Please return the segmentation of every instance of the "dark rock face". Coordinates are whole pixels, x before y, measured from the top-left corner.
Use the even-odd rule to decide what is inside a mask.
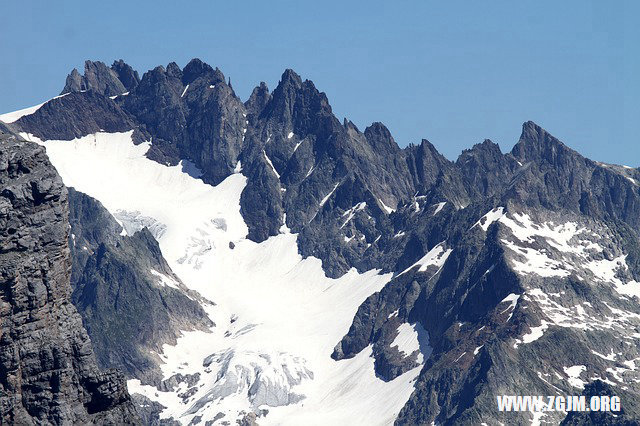
[[[564,426],[593,425],[612,426],[638,426],[640,422],[625,415],[624,407],[621,407],[620,411],[612,414],[611,412],[581,412],[573,411],[568,413],[566,418],[560,424]],[[582,394],[586,397],[587,405],[592,396],[616,396],[618,392],[613,389],[612,386],[599,380],[596,380],[586,386]]]
[[[8,126],[13,130],[24,129],[38,138],[45,139],[70,140],[100,131],[113,132],[122,132],[137,128],[136,124],[130,118],[113,100],[94,91],[83,93],[75,92],[49,101],[34,113],[23,117]]]
[[[512,254],[505,241],[514,240],[509,228],[501,224],[490,225],[483,233],[475,223],[482,215],[500,205],[511,213],[524,212],[535,224],[531,229],[547,224],[576,223],[592,232],[599,244],[608,241],[607,260],[625,252],[628,266],[625,282],[637,275],[638,235],[633,229],[637,219],[635,208],[639,192],[631,170],[595,163],[571,150],[536,125],[525,123],[520,141],[510,154],[503,155],[488,141],[462,154],[456,165],[465,171],[459,175],[465,182],[469,206],[457,211],[443,209],[437,216],[420,214],[404,219],[402,229],[413,231],[393,271],[401,271],[442,240],[452,251],[442,269],[415,273],[415,269],[395,277],[381,292],[371,296],[359,309],[348,333],[336,347],[332,357],[336,359],[349,358],[373,343],[377,374],[390,381],[402,370],[407,359],[398,358],[389,345],[397,327],[397,321],[422,324],[428,332],[433,352],[423,368],[411,397],[397,418],[396,424],[476,424],[489,420],[507,423],[530,421],[530,417],[496,412],[495,395],[510,394],[528,394],[553,395],[559,388],[569,395],[577,393],[572,387],[544,376],[555,370],[567,375],[559,366],[577,365],[608,376],[607,367],[594,352],[619,346],[620,339],[630,339],[629,331],[638,325],[625,324],[614,332],[603,332],[597,328],[580,331],[585,317],[571,311],[578,302],[595,309],[589,313],[589,323],[596,323],[606,316],[599,308],[605,306],[619,310],[621,318],[634,317],[638,306],[601,284],[585,284],[583,265],[590,261],[599,262],[601,254],[571,262],[563,251],[546,244],[544,238],[530,238],[525,249],[541,252],[574,273],[554,274],[544,279],[534,273],[517,273],[512,265],[523,259]],[[625,424],[638,416],[638,388],[615,389],[628,411],[624,416],[573,414],[567,417],[568,424]],[[536,326],[550,329],[529,346],[518,346],[518,339]],[[562,300],[555,305],[531,294],[552,294],[562,294]],[[505,299],[508,294],[523,295],[513,312]],[[619,353],[626,359],[635,359],[638,348],[633,345]],[[556,319],[560,309],[574,321]],[[438,190],[448,183],[437,179],[433,190]],[[587,204],[580,201],[586,198],[594,200]]]
[[[463,151],[456,163],[461,172],[463,182],[472,199],[479,199],[492,196],[499,192],[511,178],[515,169],[518,167],[517,161],[510,155],[503,155],[498,145],[489,140],[485,140],[483,143],[475,145],[472,149]]]
[[[70,259],[67,241],[68,229],[67,190],[49,162],[43,149],[34,144],[16,140],[3,134],[0,139],[0,280],[2,291],[0,298],[0,316],[2,335],[0,339],[0,419],[4,424],[136,424],[138,421],[122,375],[114,370],[101,372],[97,367],[89,339],[82,325],[80,317],[70,301]]]
[[[116,367],[122,370],[130,377],[135,377],[146,383],[158,384],[162,378],[158,365],[160,360],[150,352],[161,353],[163,344],[174,344],[181,331],[197,329],[206,330],[213,325],[202,308],[201,303],[209,303],[196,294],[188,290],[173,273],[163,257],[157,242],[146,227],[131,236],[120,236],[121,227],[98,201],[70,187],[69,196],[71,231],[69,243],[73,261],[71,280],[73,289],[72,300],[81,315],[101,367]],[[175,284],[176,288],[164,285],[163,279]]]
[[[182,71],[174,62],[165,69],[161,66],[144,74],[140,84],[127,96],[121,101],[123,109],[134,116],[151,133],[155,141],[160,138],[160,145],[156,148],[164,152],[155,156],[172,158],[166,161],[174,165],[179,159],[186,159],[195,163],[203,172],[205,181],[217,184],[234,171],[247,130],[245,109],[243,104],[226,82],[223,73],[194,58]]]
[[[140,79],[137,71],[134,70],[131,66],[127,64],[121,59],[112,63],[111,69],[116,72],[118,78],[126,90],[129,91],[133,90],[139,83]]]
[[[510,189],[513,195],[529,204],[550,209],[565,209],[599,219],[622,221],[637,229],[640,224],[640,199],[638,193],[638,182],[634,177],[634,171],[617,166],[601,164],[588,159],[568,147],[533,122],[526,122],[523,126],[522,136],[512,151],[512,155],[524,165]]]
[[[133,88],[137,85],[138,79],[137,73],[129,66],[121,60],[114,63],[111,68],[107,67],[103,62],[85,60],[84,75],[81,75],[75,68],[67,77],[66,82],[61,94],[84,91],[94,91],[105,96],[117,96]]]

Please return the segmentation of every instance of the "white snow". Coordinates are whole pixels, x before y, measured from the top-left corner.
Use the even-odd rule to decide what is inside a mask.
[[[66,93],[55,97],[49,100],[34,106],[7,113],[0,115],[0,121],[9,124],[14,122],[21,118],[21,117],[33,114],[45,104],[51,100],[63,97],[69,95]]]
[[[614,361],[615,359],[615,353],[612,348],[611,351],[609,355],[605,355],[593,350],[591,350],[592,353],[603,359],[610,361]]]
[[[579,378],[582,372],[586,370],[586,367],[583,365],[575,365],[571,367],[563,367],[564,372],[568,377],[568,381],[570,385],[577,388],[582,389],[584,388],[585,382]]]
[[[118,95],[108,97],[113,100],[114,99],[115,99],[120,96],[125,96],[129,95],[129,94],[128,90],[127,92],[124,92]]]
[[[435,246],[419,260],[396,276],[398,277],[409,271],[416,266],[420,266],[417,272],[425,272],[429,266],[435,266],[441,268],[444,264],[448,257],[452,251],[452,249],[444,249],[444,241]]]
[[[370,295],[382,289],[392,276],[373,270],[361,274],[353,269],[338,279],[326,278],[319,259],[311,257],[304,259],[298,254],[297,235],[285,232],[258,244],[245,238],[248,231],[240,213],[240,195],[246,184],[246,177],[239,173],[232,174],[214,188],[185,173],[180,166],[167,167],[145,158],[149,143],[134,145],[131,139],[132,132],[110,134],[100,133],[69,141],[47,141],[43,143],[51,160],[67,185],[98,199],[113,214],[117,211],[136,211],[165,225],[167,230],[159,238],[160,249],[173,271],[185,285],[217,304],[204,307],[216,326],[209,331],[185,331],[175,346],[165,345],[160,355],[162,375],[167,378],[177,373],[201,374],[196,393],[185,402],[177,394],[186,391],[186,383],[181,383],[174,392],[163,392],[132,379],[128,383],[130,391],[140,393],[168,407],[160,414],[162,418],[174,417],[186,425],[198,415],[204,423],[222,411],[233,424],[240,412],[267,408],[270,414],[260,419],[260,424],[390,424],[411,394],[420,366],[387,383],[375,376],[371,346],[349,360],[335,361],[329,358],[335,345],[347,332],[359,305]]]
[[[544,335],[544,331],[549,327],[548,323],[543,319],[540,326],[530,327],[530,332],[522,336],[522,340],[517,339],[513,346],[515,349],[522,343],[526,344],[537,340]]]
[[[242,165],[240,160],[238,160],[234,168],[234,173],[241,173],[242,171]]]
[[[552,247],[558,250],[577,254],[581,254],[588,250],[597,250],[602,248],[599,245],[593,244],[586,246],[578,244],[570,244],[571,240],[578,235],[586,232],[586,228],[578,228],[577,224],[573,222],[567,222],[559,225],[555,225],[551,222],[547,222],[540,224],[536,223],[526,214],[513,213],[510,218],[507,214],[501,216],[499,220],[500,222],[510,228],[513,235],[522,242],[533,242],[535,238],[542,238]]]
[[[378,198],[378,202],[380,203],[384,210],[387,214],[390,214],[396,210],[386,205],[382,200]]]
[[[153,275],[159,278],[159,284],[162,286],[168,286],[173,288],[178,289],[180,288],[178,283],[172,278],[153,269],[150,270],[150,271],[152,275]]]
[[[614,289],[620,294],[627,296],[640,298],[640,283],[634,280],[631,280],[625,283],[618,277],[618,272],[628,270],[628,266],[626,262],[627,255],[621,255],[611,260],[605,259],[592,260],[584,264],[584,267],[592,273],[595,277],[601,281],[609,283],[614,285]]]
[[[511,259],[512,266],[515,271],[521,274],[536,274],[543,277],[549,277],[556,276],[563,277],[568,276],[572,273],[566,269],[567,265],[563,265],[560,261],[554,260],[541,251],[528,247],[521,247],[510,241],[502,239],[502,242],[506,247],[519,255],[522,260],[516,259]]]
[[[186,93],[189,87],[189,84],[187,84],[187,85],[184,89],[180,97],[183,98]]]
[[[432,349],[429,344],[429,337],[428,332],[424,329],[420,323],[408,324],[410,323],[403,323],[398,328],[398,333],[390,346],[393,347],[397,347],[404,357],[412,355],[415,351],[419,351],[417,362],[421,364],[430,356]]]
[[[283,217],[282,221],[283,223],[279,229],[279,232],[285,234],[287,234],[291,232],[290,228],[288,228],[287,224],[286,213],[283,213]],[[280,188],[283,189],[285,188]]]
[[[366,202],[361,202],[346,211],[342,214],[343,217],[349,215],[340,227],[341,230],[344,226],[345,226],[352,220],[355,215],[357,211],[363,210],[366,206]]]
[[[295,153],[299,147],[302,143],[304,141],[298,141],[300,142],[296,143],[295,148],[294,146],[293,152]]]
[[[454,362],[458,362],[466,353],[466,351],[464,352],[457,357]]]
[[[291,139],[294,135],[293,131],[292,133],[291,131],[289,134],[288,132],[287,139]]]
[[[309,170],[305,176],[305,178],[309,177],[314,170],[315,168],[315,166],[312,166]]]
[[[265,150],[263,148],[263,154],[266,161],[269,166],[278,179],[280,179],[280,176],[269,157],[267,155]]]
[[[214,89],[215,87],[215,85],[209,85],[210,90],[211,89]],[[245,114],[244,116],[246,116]]]
[[[503,299],[500,303],[502,303],[509,302],[509,306],[500,313],[504,313],[510,310],[512,311],[509,316],[507,320],[508,321],[510,320],[513,314],[513,310],[514,310],[520,297],[521,296],[516,294],[512,293],[511,293]]]
[[[501,219],[504,215],[504,207],[498,207],[493,209],[487,213],[471,227],[471,229],[479,225],[482,229],[482,230],[486,232],[491,224]]]
[[[446,204],[446,202],[441,202],[434,205],[436,206],[435,210],[432,215],[433,216],[437,215],[442,209]]]
[[[513,238],[500,240],[515,255],[508,258],[514,270],[521,275],[534,274],[543,277],[566,277],[573,274],[578,280],[593,283],[608,284],[623,297],[640,298],[640,283],[631,279],[626,261],[626,255],[619,252],[615,257],[604,255],[604,249],[597,241],[607,241],[606,230],[595,232],[574,222],[555,224],[551,222],[535,223],[528,214],[513,213],[509,215],[505,214],[498,219],[511,231]],[[560,315],[562,326],[569,326],[566,320],[570,315],[576,317],[575,313],[561,312],[564,308],[557,304],[553,307],[556,315]],[[576,316],[583,317],[578,311]],[[537,249],[531,246],[537,243]]]
[[[324,206],[324,205],[333,194],[339,185],[339,183],[336,183],[333,189],[320,201],[319,205],[320,207]]]
[[[636,297],[640,300],[640,283],[632,280],[625,284],[620,283],[616,285],[615,289],[618,293],[630,296]]]

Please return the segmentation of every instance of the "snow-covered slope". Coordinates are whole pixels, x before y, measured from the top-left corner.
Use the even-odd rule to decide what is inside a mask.
[[[135,145],[128,133],[98,133],[70,141],[40,141],[66,184],[99,200],[117,218],[127,218],[125,229],[132,229],[136,218],[159,225],[163,232],[157,234],[163,254],[173,270],[187,286],[215,303],[206,309],[215,325],[208,333],[198,331],[186,332],[175,346],[164,346],[164,353],[158,355],[165,378],[174,376],[177,386],[164,392],[135,380],[129,382],[130,392],[141,394],[167,407],[160,415],[164,418],[173,417],[186,425],[197,416],[203,421],[221,418],[233,422],[251,412],[264,416],[259,423],[292,424],[390,424],[409,397],[420,366],[389,382],[376,378],[370,348],[352,359],[335,361],[330,358],[333,347],[347,331],[358,306],[370,295],[383,287],[392,276],[372,271],[360,274],[354,269],[338,279],[326,278],[319,259],[311,257],[304,259],[298,254],[296,236],[283,227],[283,233],[258,244],[246,239],[247,228],[240,213],[240,196],[247,180],[241,173],[233,174],[214,188],[195,178],[191,165],[164,166],[145,157],[151,143]]]

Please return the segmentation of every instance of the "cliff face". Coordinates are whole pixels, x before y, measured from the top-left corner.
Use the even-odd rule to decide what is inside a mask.
[[[91,344],[77,311],[70,302],[70,253],[67,240],[69,230],[67,196],[67,190],[41,147],[0,134],[0,417],[1,424],[137,424],[138,420],[122,375],[116,370],[100,371],[97,367]]]

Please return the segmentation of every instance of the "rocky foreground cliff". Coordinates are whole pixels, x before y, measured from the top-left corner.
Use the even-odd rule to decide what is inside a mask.
[[[76,309],[71,303],[70,271],[71,267],[70,252],[67,241],[69,229],[67,197],[67,190],[41,147],[35,144],[17,140],[5,134],[0,135],[0,424],[135,424],[139,422],[121,373],[115,370],[100,371],[97,366],[91,343]]]

